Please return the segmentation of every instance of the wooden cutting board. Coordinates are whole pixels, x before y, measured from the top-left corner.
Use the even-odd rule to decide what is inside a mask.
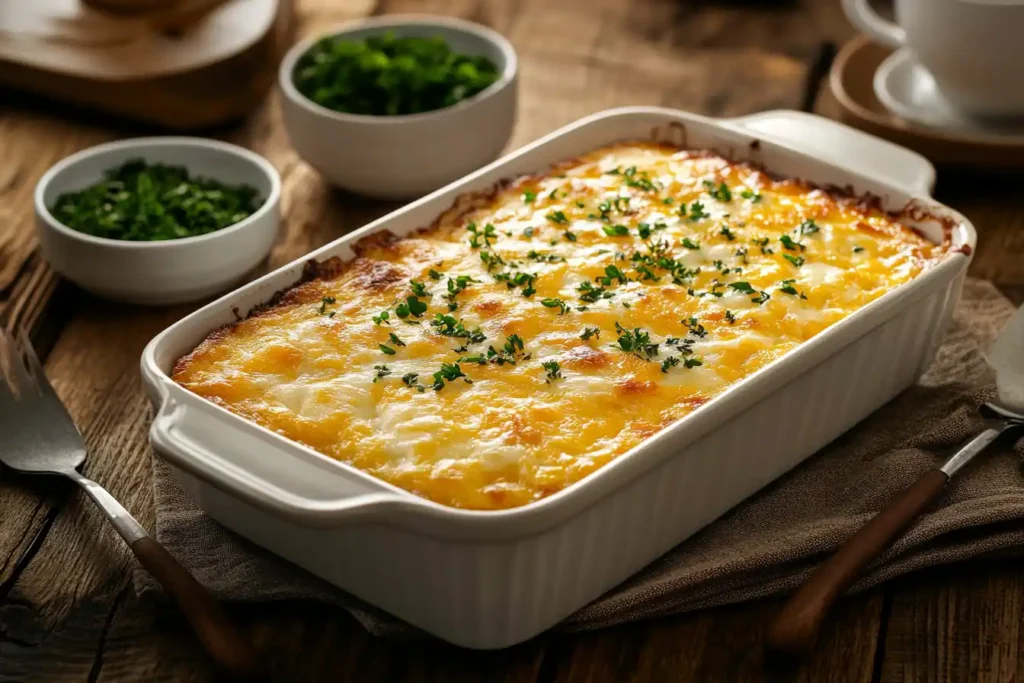
[[[18,0],[0,3],[0,85],[34,92],[47,97],[173,129],[186,130],[207,127],[244,116],[259,103],[276,78],[278,60],[290,44],[293,20],[291,0],[62,0]]]

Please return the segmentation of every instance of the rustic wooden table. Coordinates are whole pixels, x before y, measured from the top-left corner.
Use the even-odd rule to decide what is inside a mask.
[[[830,111],[823,79],[836,47],[853,34],[833,0],[749,3],[600,0],[446,0],[364,1],[303,0],[298,3],[300,35],[369,13],[414,11],[455,14],[492,26],[510,38],[520,53],[522,83],[519,121],[512,148],[597,109],[629,104],[663,105],[715,115],[735,115],[777,107]],[[137,363],[145,342],[188,309],[142,309],[102,302],[57,281],[34,250],[31,199],[34,184],[48,166],[77,149],[142,130],[4,92],[0,102],[0,322],[31,328],[51,379],[87,438],[91,453],[86,469],[151,528],[153,521],[147,429],[151,413],[140,386]],[[0,681],[207,681],[216,677],[173,608],[139,603],[129,582],[135,563],[114,533],[81,495],[51,481],[28,480],[0,471]],[[777,604],[760,602],[579,634],[549,634],[503,652],[466,652],[437,642],[395,643],[368,636],[345,612],[315,605],[293,604],[233,609],[281,680],[557,682],[758,680],[775,677],[762,667],[761,631]],[[842,601],[813,658],[783,678],[810,681],[1005,681],[1024,678],[1024,570],[1015,562],[989,560],[931,570]],[[273,161],[283,176],[285,228],[268,265],[282,264],[393,208],[333,191],[290,150],[274,95],[247,122],[213,134],[253,148]],[[952,187],[950,171],[940,174],[939,196],[972,218],[981,234],[972,274],[992,280],[1019,303],[1024,296],[1024,200],[1014,179],[968,178]]]

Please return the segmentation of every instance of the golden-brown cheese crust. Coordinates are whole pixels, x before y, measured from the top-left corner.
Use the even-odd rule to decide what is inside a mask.
[[[301,282],[234,324],[216,331],[176,364],[172,378],[191,391],[294,440],[438,503],[472,509],[502,509],[528,504],[574,483],[847,315],[918,274],[941,257],[948,245],[933,245],[870,203],[793,180],[774,180],[759,169],[710,154],[649,143],[623,143],[556,166],[550,172],[503,183],[489,192],[462,196],[430,226],[402,240],[384,231],[359,241],[354,260],[308,263]],[[424,315],[407,308],[426,304]]]

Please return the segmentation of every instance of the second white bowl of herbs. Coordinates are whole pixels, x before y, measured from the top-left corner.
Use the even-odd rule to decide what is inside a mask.
[[[83,150],[57,163],[38,182],[34,196],[37,235],[42,255],[57,273],[95,295],[124,302],[155,305],[173,304],[201,300],[233,288],[265,259],[277,236],[280,223],[280,177],[268,160],[241,147],[208,139],[183,137],[152,137],[112,142]]]
[[[397,15],[360,20],[298,43],[284,56],[279,73],[285,127],[296,152],[332,184],[355,193],[386,199],[410,199],[429,193],[497,159],[512,134],[516,116],[518,71],[516,54],[510,43],[498,33],[479,24],[452,18],[411,15]]]

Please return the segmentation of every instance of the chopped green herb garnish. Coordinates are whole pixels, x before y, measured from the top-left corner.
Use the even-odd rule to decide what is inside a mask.
[[[688,217],[690,221],[696,221],[701,219],[710,217],[710,215],[705,211],[702,203],[698,201],[691,203],[689,209],[689,213]]]
[[[466,230],[473,234],[469,241],[470,246],[475,249],[480,248],[481,245],[489,247],[497,238],[496,230],[493,224],[489,223],[479,229],[474,222],[467,223]]]
[[[853,249],[854,254],[855,253],[859,253],[864,251],[864,247],[859,246],[855,246]]]
[[[638,225],[638,233],[641,239],[646,239],[650,237],[652,231],[651,227],[648,223],[644,222],[640,222]]]
[[[716,186],[714,182],[708,180],[704,180],[703,184],[709,195],[716,200],[723,202],[732,202],[732,197],[731,192],[728,186],[723,182]]]
[[[389,311],[385,310],[378,315],[372,316],[372,320],[376,325],[385,324],[391,325],[389,321],[390,316]]]
[[[379,346],[380,351],[387,355],[395,355],[396,351],[392,348],[382,343]]]
[[[803,292],[799,292],[794,286],[795,280],[789,279],[781,282],[781,286],[778,290],[791,295],[798,296],[802,299],[807,299],[807,296]]]
[[[670,368],[673,367],[678,366],[680,362],[679,358],[675,356],[669,356],[662,362],[661,367],[661,371],[666,374]]]
[[[524,203],[533,203],[536,199],[537,196],[535,192],[527,190],[523,194],[522,196]]]
[[[454,52],[441,36],[426,37],[398,36],[389,31],[359,39],[332,35],[319,41],[301,56],[291,76],[298,91],[320,106],[344,113],[374,116],[399,116],[433,111],[451,106],[474,96],[496,82],[500,76],[500,70],[492,60],[484,56]]]
[[[737,282],[729,283],[730,287],[742,293],[748,294],[752,294],[757,291],[747,282],[743,281],[739,281]]]
[[[551,263],[558,262],[564,262],[566,258],[553,254],[544,254],[531,249],[527,256],[528,259],[539,262],[547,262]]]
[[[759,246],[762,254],[772,254],[775,252],[767,246],[770,241],[768,237],[761,237],[759,238],[752,238],[750,242],[758,246]]]
[[[561,373],[559,363],[555,361],[546,361],[542,363],[542,367],[546,370],[546,374],[547,378],[546,383],[550,383],[555,380],[562,379],[563,377]]]
[[[802,244],[793,240],[787,235],[782,235],[779,239],[785,249],[793,251],[797,251],[798,250],[802,251],[806,249],[805,245]]]
[[[387,365],[374,365],[375,375],[373,381],[375,383],[381,379],[391,374],[391,371]]]
[[[576,242],[577,240],[577,236],[573,233],[569,231],[567,231],[563,233],[563,235],[568,241],[572,242]]]
[[[425,391],[425,387],[424,387],[418,383],[418,373],[411,372],[402,376],[402,382],[411,388],[415,388],[421,393]]]
[[[485,341],[486,337],[480,329],[467,330],[462,320],[446,314],[438,313],[433,318],[430,323],[440,335],[456,338],[462,338],[467,340],[467,344],[473,344]]]
[[[402,319],[407,318],[410,314],[416,317],[421,317],[426,311],[428,307],[427,304],[421,301],[414,296],[411,295],[406,298],[406,301],[399,304],[394,308],[397,316]]]
[[[684,367],[689,369],[703,365],[702,361],[695,357],[691,357],[684,360]]]
[[[635,328],[631,331],[616,323],[616,330],[620,335],[617,340],[618,347],[624,351],[632,353],[646,360],[654,356],[658,355],[658,350],[659,344],[651,342],[649,333],[639,328]]]
[[[391,342],[400,347],[406,346],[406,343],[399,338],[394,332],[389,332],[389,338]]]
[[[559,308],[559,315],[563,315],[567,313],[570,307],[565,302],[560,299],[554,298],[546,298],[541,301],[542,305],[549,308]]]
[[[621,284],[626,284],[629,280],[621,270],[616,265],[609,265],[604,268],[605,276],[596,278],[596,280],[606,287],[611,286],[613,281],[617,281]]]
[[[731,231],[729,227],[725,225],[723,225],[720,230],[720,234],[726,237],[727,241],[733,241],[736,239],[735,234]]]
[[[503,347],[500,351],[491,346],[488,349],[485,361],[502,366],[506,364],[516,365],[519,361],[525,360],[530,358],[530,354],[524,354],[524,342],[517,334],[511,334],[507,338]]]
[[[434,390],[439,391],[445,387],[445,381],[450,383],[459,378],[463,378],[468,383],[473,383],[463,372],[458,363],[451,364],[447,363],[442,363],[440,370],[432,375],[434,380],[432,387]]]
[[[585,302],[592,303],[602,299],[612,299],[616,294],[607,291],[602,287],[596,287],[588,281],[583,281],[577,288],[580,293],[580,299]]]
[[[579,337],[584,340],[588,340],[592,337],[596,338],[600,338],[600,329],[596,327],[585,327],[584,331]]]
[[[410,280],[410,288],[414,295],[418,297],[429,298],[431,293],[427,291],[424,283],[416,280]]]
[[[783,254],[784,258],[796,267],[801,267],[805,263],[806,259],[802,256],[795,256],[788,254]]]
[[[819,232],[820,230],[813,219],[809,219],[802,222],[798,227],[799,234],[804,235],[810,235]]]
[[[660,278],[648,267],[644,265],[636,265],[635,268],[637,272],[641,274],[641,280],[645,281],[647,280],[657,282]]]
[[[264,202],[255,188],[244,185],[228,185],[212,179],[190,175],[185,167],[151,164],[140,159],[133,159],[104,172],[102,180],[81,190],[60,195],[50,209],[54,217],[64,225],[78,232],[102,238],[129,241],[163,241],[197,236],[212,233],[242,221],[257,211]]]
[[[682,246],[688,249],[695,250],[700,249],[700,245],[696,242],[687,237],[688,238],[683,238],[681,242]]]
[[[650,192],[659,189],[657,184],[650,179],[647,171],[637,171],[636,166],[630,166],[622,174],[625,178],[628,186]]]
[[[745,199],[751,200],[752,203],[758,203],[762,198],[761,194],[750,189],[744,189],[740,194],[741,197]]]
[[[602,228],[606,235],[611,236],[625,236],[629,234],[629,230],[627,226],[619,224],[613,226],[607,225],[602,225]]]
[[[703,338],[707,335],[707,331],[705,327],[701,325],[696,317],[691,317],[688,319],[684,319],[680,322],[688,329],[689,333],[699,338]]]
[[[734,324],[736,321],[736,317],[734,313],[730,310],[725,310],[725,318],[730,324]]]
[[[329,315],[333,313],[327,311],[327,306],[332,305],[336,303],[335,297],[330,296],[326,296],[321,299],[320,306],[318,310],[318,314],[323,315]]]
[[[500,265],[505,265],[505,261],[498,255],[491,252],[481,251],[480,256],[481,261],[485,264],[488,272],[492,271],[496,267]]]
[[[559,210],[548,213],[545,217],[548,220],[557,224],[568,224],[569,222],[563,211]]]

